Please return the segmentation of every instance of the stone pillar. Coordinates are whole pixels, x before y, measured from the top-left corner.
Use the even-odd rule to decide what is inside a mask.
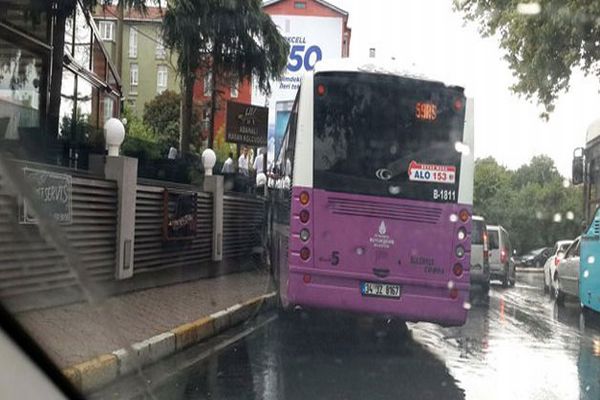
[[[117,280],[129,278],[133,275],[133,260],[136,206],[137,173],[138,161],[136,158],[121,156],[106,156],[104,171],[105,178],[116,181],[118,189],[116,247],[116,264],[115,277]]]
[[[222,255],[223,237],[223,203],[224,185],[223,176],[217,175],[208,175],[204,177],[204,191],[212,193],[213,197],[213,231],[212,240],[212,261],[221,261],[223,257]]]

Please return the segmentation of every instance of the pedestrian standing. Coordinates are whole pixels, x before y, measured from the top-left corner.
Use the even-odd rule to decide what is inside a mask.
[[[264,172],[264,155],[265,157],[264,151],[261,151],[254,161],[253,168],[255,171],[257,175]]]
[[[222,169],[222,174],[231,174],[235,172],[234,168],[233,153],[229,151],[228,157],[224,163]]]
[[[248,155],[248,151],[247,147],[244,147],[240,156],[238,160],[238,172],[242,175],[248,177],[249,175],[249,166]]]

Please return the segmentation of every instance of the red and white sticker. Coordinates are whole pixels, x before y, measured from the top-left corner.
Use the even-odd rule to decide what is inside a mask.
[[[431,164],[422,164],[415,161],[411,161],[408,170],[409,180],[414,181],[440,183],[451,184],[455,183],[456,170],[456,166],[451,166]]]

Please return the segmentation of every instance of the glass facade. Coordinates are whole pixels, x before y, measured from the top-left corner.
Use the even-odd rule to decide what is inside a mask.
[[[107,116],[120,116],[121,87],[120,79],[108,58],[98,27],[91,25],[90,10],[85,8],[80,0],[75,1],[74,6],[65,17],[64,26],[60,26],[61,18],[50,19],[50,11],[56,1],[40,0],[9,0],[3,2],[0,10],[0,147],[12,153],[14,157],[61,164],[69,167],[86,168],[89,152],[104,152],[102,128]],[[51,72],[53,67],[51,61],[53,57],[63,60],[61,71]],[[60,98],[60,107],[55,107],[50,98]],[[64,27],[64,46],[60,41]],[[54,76],[55,82],[50,81],[49,76]]]

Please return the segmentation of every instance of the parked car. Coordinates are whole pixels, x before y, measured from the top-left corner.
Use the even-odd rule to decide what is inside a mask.
[[[515,261],[516,266],[527,268],[542,268],[547,260],[551,254],[551,248],[545,247],[535,249],[518,257]]]
[[[571,240],[562,240],[556,242],[550,256],[546,261],[544,265],[544,291],[546,292],[554,290],[553,282],[556,272],[556,266],[559,264],[560,260],[564,255],[567,249],[573,241]]]
[[[558,303],[561,304],[564,300],[565,296],[569,296],[579,298],[579,280],[580,258],[580,237],[577,237],[567,249],[564,256],[561,259],[556,269],[556,275],[553,282],[554,288],[554,295]]]
[[[498,279],[502,281],[503,287],[514,286],[516,279],[516,274],[515,265],[511,256],[512,252],[512,247],[509,235],[505,228],[499,225],[487,225],[488,236],[489,240],[489,253],[490,275],[490,279]]]
[[[471,245],[471,253],[470,276],[471,286],[476,285],[480,286],[483,293],[487,293],[489,290],[490,275],[489,260],[489,250],[488,235],[485,221],[483,217],[479,216],[472,216],[472,222]]]

